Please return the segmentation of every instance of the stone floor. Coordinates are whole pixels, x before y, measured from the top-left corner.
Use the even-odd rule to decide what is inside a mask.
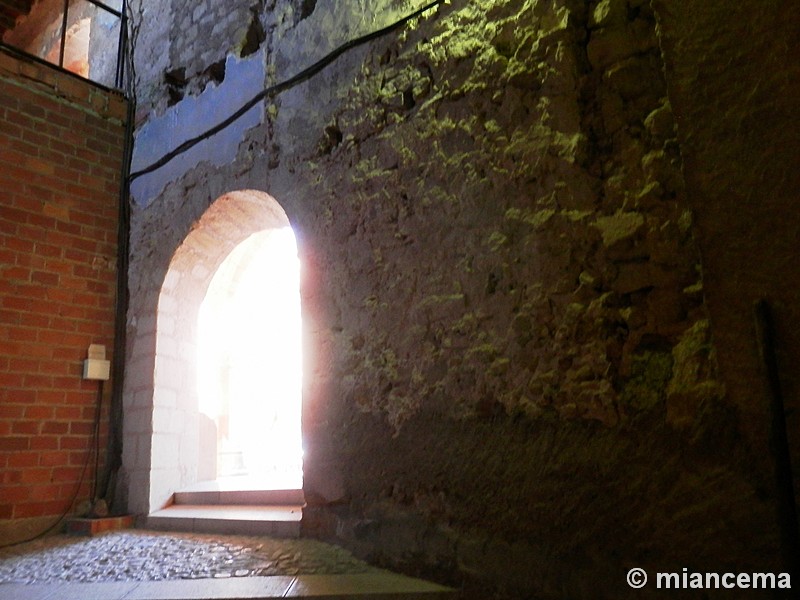
[[[247,577],[310,575],[342,575],[375,573],[379,570],[355,558],[343,549],[313,540],[290,540],[243,536],[228,536],[133,530],[104,533],[91,539],[59,535],[0,550],[0,583],[26,584],[67,582],[82,583],[208,579]]]

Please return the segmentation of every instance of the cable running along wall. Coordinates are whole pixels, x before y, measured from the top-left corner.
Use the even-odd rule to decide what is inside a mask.
[[[393,32],[415,18],[445,2],[447,0],[435,0],[383,28],[349,41],[337,48],[315,63],[291,77],[279,83],[264,89],[226,119],[197,136],[186,141],[150,165],[129,175],[129,182],[139,177],[157,170],[196,145],[222,131],[244,115],[257,104],[267,98],[272,98],[311,78],[348,51]]]

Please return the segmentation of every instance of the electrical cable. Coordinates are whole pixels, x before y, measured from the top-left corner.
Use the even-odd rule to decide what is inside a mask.
[[[351,40],[340,46],[315,63],[291,77],[260,92],[231,115],[221,122],[207,130],[203,133],[184,142],[168,153],[150,165],[130,174],[128,180],[129,182],[141,176],[152,172],[162,167],[178,156],[201,142],[222,131],[245,114],[257,104],[268,97],[273,97],[311,78],[348,51],[394,31],[425,12],[447,1],[445,0],[434,0],[424,6],[385,27]]]
[[[130,232],[130,207],[129,186],[121,184],[118,210],[119,220],[117,234],[117,274],[115,308],[115,325],[112,380],[113,384],[109,410],[109,428],[106,460],[103,473],[100,479],[98,496],[106,501],[109,511],[113,514],[115,509],[116,477],[122,465],[122,452],[123,386],[125,367],[126,345],[126,323],[129,297],[127,283],[129,242]],[[128,103],[122,164],[120,174],[120,181],[125,182],[131,166],[133,139],[133,127],[136,101],[133,86],[133,75],[131,75],[127,94]],[[133,40],[129,49],[133,52]]]
[[[102,412],[103,380],[99,381],[99,390],[95,410],[92,435],[93,435],[94,468],[90,496],[94,504],[98,498],[98,479],[100,464],[100,423]]]

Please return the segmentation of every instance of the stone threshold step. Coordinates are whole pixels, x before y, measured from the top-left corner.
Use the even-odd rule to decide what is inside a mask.
[[[302,505],[194,505],[174,504],[145,517],[143,527],[159,531],[177,531],[197,533],[231,534],[244,535],[263,535],[276,537],[293,538],[299,537]]]
[[[173,499],[174,504],[187,505],[277,505],[302,506],[305,502],[303,491],[299,489],[273,490],[263,489],[250,489],[238,490],[216,489],[211,485],[203,486],[199,485],[188,489],[175,492]]]
[[[458,597],[455,590],[421,580],[382,571],[376,573],[345,575],[311,575],[163,581],[135,582],[32,584],[0,584],[0,600],[271,600],[281,598],[312,598],[316,600],[334,600],[350,598],[361,600],[454,600]]]

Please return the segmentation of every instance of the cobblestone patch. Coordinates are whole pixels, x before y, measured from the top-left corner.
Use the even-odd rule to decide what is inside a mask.
[[[355,574],[377,570],[340,548],[312,540],[290,540],[243,536],[226,536],[129,530],[104,534],[91,538],[77,538],[64,535],[55,536],[0,550],[0,583],[40,583],[60,581],[81,582],[142,581],[310,574]]]

